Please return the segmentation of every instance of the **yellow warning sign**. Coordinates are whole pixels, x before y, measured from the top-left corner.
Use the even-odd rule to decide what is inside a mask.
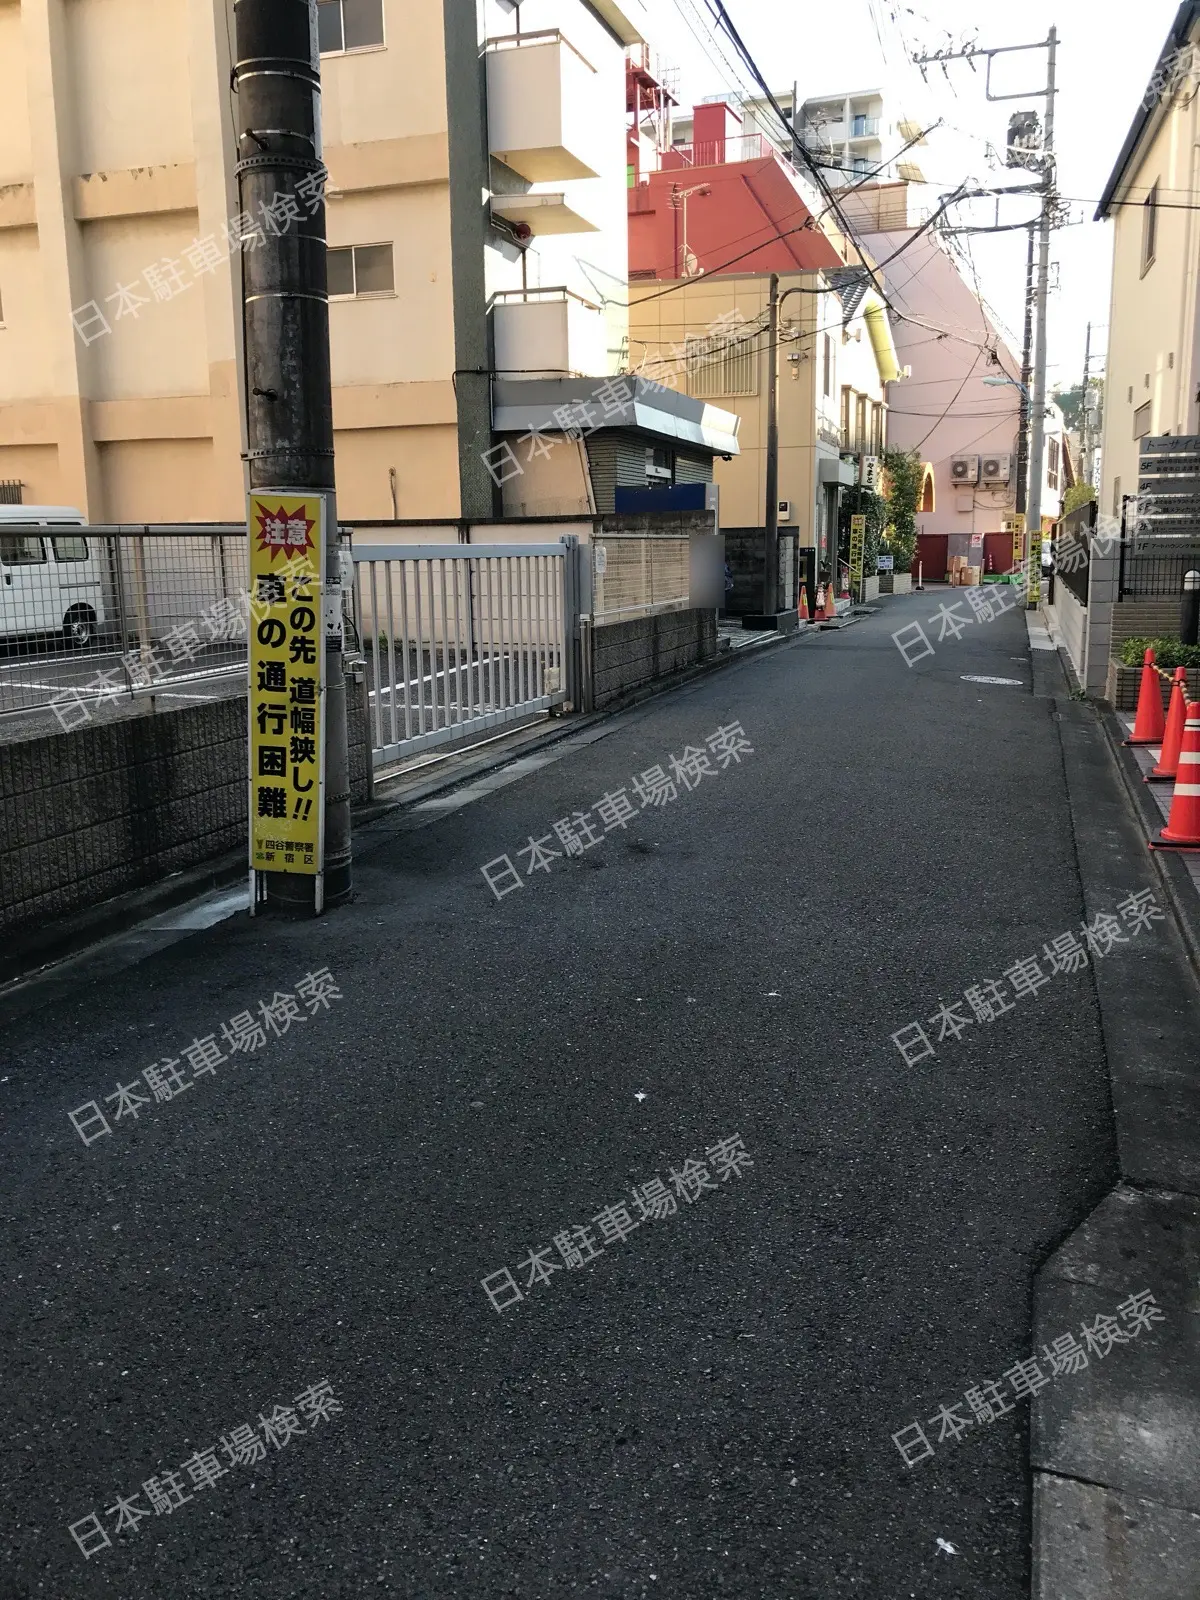
[[[250,558],[249,659],[250,865],[257,870],[313,875],[322,871],[324,761],[322,583],[325,542],[325,498],[317,493],[260,491],[250,496],[248,521]]]
[[[850,576],[851,592],[861,603],[863,575],[866,520],[865,514],[855,514],[850,517]]]

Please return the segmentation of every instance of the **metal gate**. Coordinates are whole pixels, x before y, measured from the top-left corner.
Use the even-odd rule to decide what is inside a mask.
[[[368,676],[369,725],[375,769],[396,763],[421,750],[480,738],[499,728],[569,702],[578,707],[576,656],[579,609],[578,544],[570,537],[557,543],[454,545],[364,545],[354,549],[356,620]]]

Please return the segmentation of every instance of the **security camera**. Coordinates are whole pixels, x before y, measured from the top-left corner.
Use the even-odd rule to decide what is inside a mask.
[[[722,454],[720,459],[727,462],[732,460],[733,456],[730,454]]]
[[[523,244],[528,242],[533,236],[531,226],[524,222],[519,222],[513,225],[513,235],[517,242]]]

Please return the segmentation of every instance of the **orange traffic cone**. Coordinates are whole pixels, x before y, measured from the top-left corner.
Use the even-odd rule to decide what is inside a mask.
[[[1185,726],[1179,760],[1179,776],[1176,782],[1167,826],[1151,844],[1152,849],[1170,848],[1200,852],[1200,702],[1187,705]]]
[[[1170,780],[1176,779],[1186,716],[1186,669],[1178,666],[1174,677],[1161,753],[1158,763],[1145,778],[1146,782]]]
[[[1161,691],[1158,674],[1154,664],[1155,656],[1153,649],[1148,647],[1145,652],[1134,728],[1132,734],[1124,743],[1128,745],[1149,745],[1161,743],[1164,735],[1165,723]]]
[[[799,614],[799,620],[802,622],[807,622],[811,620],[810,618],[806,585],[802,583],[800,587]]]
[[[825,597],[824,620],[833,622],[837,617],[837,605],[834,582],[830,581],[826,588]]]

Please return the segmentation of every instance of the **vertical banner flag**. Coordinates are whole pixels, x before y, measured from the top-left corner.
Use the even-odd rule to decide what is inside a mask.
[[[1040,604],[1041,576],[1041,557],[1042,545],[1041,530],[1030,528],[1028,532],[1027,542],[1026,601],[1027,607],[1033,608]]]
[[[851,591],[861,603],[862,590],[866,517],[862,514],[855,514],[850,517],[850,569]]]
[[[1012,569],[1014,573],[1020,573],[1023,562],[1024,538],[1024,514],[1019,514],[1012,519],[1012,536],[1013,540]]]
[[[249,496],[250,597],[249,664],[250,860],[253,869],[315,876],[323,870],[324,766],[324,645],[322,619],[326,502],[322,494],[262,491]]]

